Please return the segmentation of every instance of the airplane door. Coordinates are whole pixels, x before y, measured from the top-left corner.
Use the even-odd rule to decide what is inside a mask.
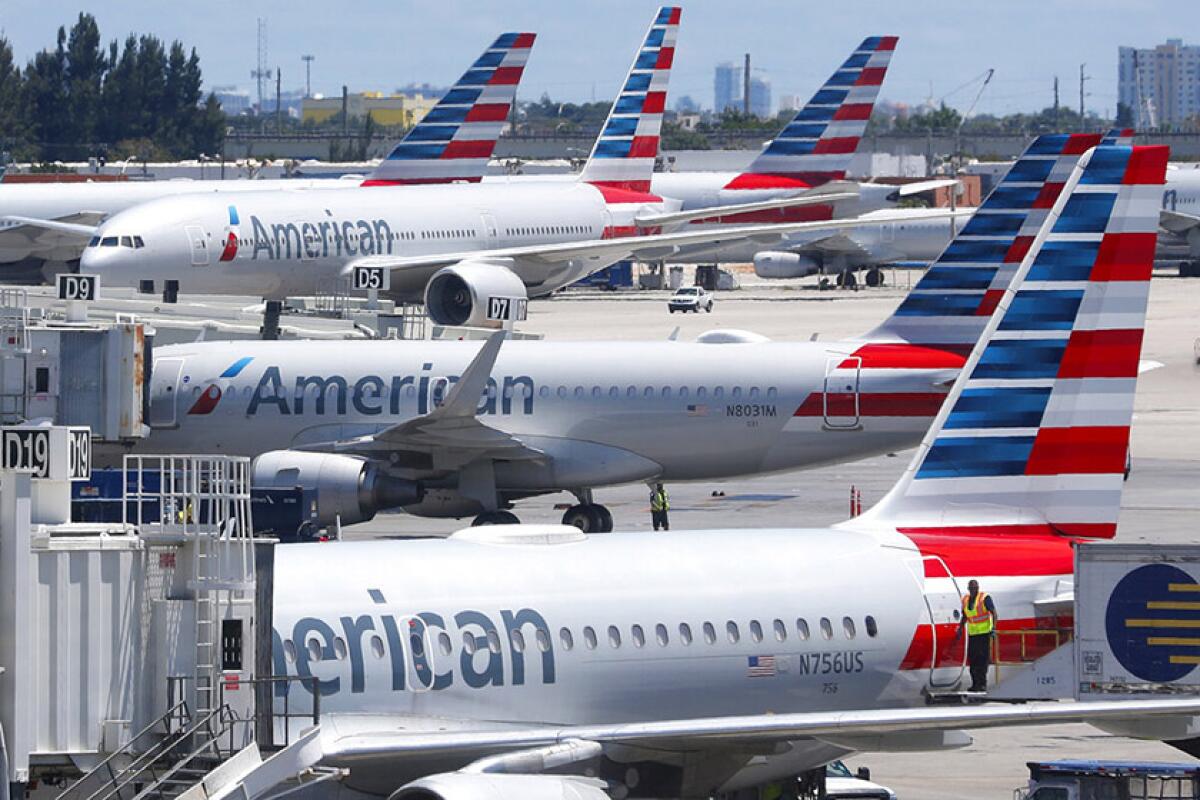
[[[493,214],[486,212],[480,214],[485,237],[489,243],[493,243],[498,237],[498,229],[496,221]]]
[[[852,430],[860,427],[860,393],[859,393],[862,358],[857,356],[834,356],[827,359],[823,391],[823,408],[824,426],[829,429]]]
[[[180,390],[179,383],[184,361],[180,358],[155,358],[150,384],[149,424],[153,428],[171,428],[177,426],[177,396]]]
[[[929,681],[930,688],[948,689],[958,686],[966,670],[965,636],[959,639],[957,646],[946,638],[952,637],[960,621],[962,597],[965,591],[941,557],[935,555],[922,557],[921,568],[923,574],[924,598],[932,635]],[[962,661],[950,659],[951,650],[962,649]]]
[[[434,643],[430,627],[418,616],[409,616],[396,620],[401,627],[401,644],[405,673],[405,686],[417,693],[430,691],[434,686],[436,673]]]
[[[203,228],[198,225],[188,225],[185,230],[189,240],[191,253],[191,262],[193,266],[206,266],[209,262],[209,255],[207,243]]]

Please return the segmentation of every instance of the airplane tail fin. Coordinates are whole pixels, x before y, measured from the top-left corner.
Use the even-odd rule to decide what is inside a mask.
[[[844,178],[853,156],[864,133],[898,40],[897,36],[872,36],[864,40],[788,124],[755,159],[745,171],[724,188],[731,189],[774,188],[774,182],[781,179],[813,186]]]
[[[367,186],[481,181],[500,135],[509,118],[517,89],[535,37],[535,33],[504,33],[495,40],[429,112],[405,136],[361,185]]]
[[[664,6],[658,12],[632,65],[579,179],[605,189],[648,194],[658,150],[669,75],[673,61],[676,39],[681,13],[681,8]]]
[[[1104,135],[1101,142],[1102,145],[1133,146],[1134,138],[1136,132],[1134,128],[1114,128],[1107,131]]]
[[[1083,152],[1102,143],[1100,134],[1050,134],[1036,138],[991,191],[977,211],[932,264],[889,318],[862,338],[871,341],[899,341],[966,354],[975,344],[1066,181]]]
[[[848,525],[877,524],[909,534],[1060,534],[1074,537],[1109,538],[1115,536],[1157,231],[1159,188],[1164,182],[1168,147],[1100,147],[1084,153],[1047,211],[1039,230],[1024,250],[1014,276],[905,474],[877,505]]]

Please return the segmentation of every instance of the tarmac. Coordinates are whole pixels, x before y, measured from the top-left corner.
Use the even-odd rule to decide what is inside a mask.
[[[1195,543],[1200,510],[1200,390],[1195,344],[1200,331],[1200,281],[1172,277],[1165,271],[1153,280],[1143,358],[1163,365],[1140,376],[1131,446],[1133,468],[1124,494],[1118,539],[1123,542]],[[818,290],[814,280],[766,283],[741,270],[742,289],[719,293],[712,314],[668,314],[665,292],[574,290],[532,302],[522,330],[558,340],[663,340],[678,328],[678,339],[687,340],[713,328],[750,330],[778,340],[834,339],[866,332],[890,313],[917,275],[903,270],[889,274],[889,287],[856,291]],[[1011,798],[1013,789],[1027,782],[1026,761],[1070,757],[1180,761],[1189,757],[1164,744],[1111,737],[1083,724],[979,731],[971,748],[939,753],[866,754],[846,761],[852,770],[863,764],[872,768],[872,779],[892,788],[902,800],[953,798]],[[671,485],[671,525],[676,529],[820,526],[847,518],[851,486],[860,490],[864,507],[881,498],[908,463],[911,453],[905,452],[826,468],[712,482]],[[177,312],[193,317],[165,339],[195,338],[196,319],[220,317],[249,325],[255,312],[255,298],[206,299],[203,306],[164,310],[154,300],[124,295],[123,299],[97,304],[96,317],[111,313],[111,306],[163,320]],[[389,513],[343,531],[344,539],[443,536],[469,524],[470,520],[419,519],[402,513]],[[596,490],[596,500],[610,507],[619,530],[650,528],[648,489],[641,484]],[[566,493],[521,501],[515,510],[524,522],[557,522],[573,498]],[[312,317],[289,321],[328,336],[355,335],[348,323]],[[36,303],[49,304],[44,292],[34,292]]]

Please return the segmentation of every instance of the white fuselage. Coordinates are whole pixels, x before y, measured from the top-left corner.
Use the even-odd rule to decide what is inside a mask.
[[[187,194],[223,194],[257,191],[310,189],[315,188],[345,189],[358,187],[358,180],[284,180],[270,181],[238,179],[234,180],[186,180],[20,184],[0,183],[0,218],[11,215],[46,220],[59,220],[81,214],[96,214],[107,217],[137,205],[161,198]],[[48,261],[71,261],[80,258],[81,248],[74,245],[47,246],[35,237],[18,239],[3,236],[4,231],[21,224],[0,219],[0,264],[13,263],[30,257]]]
[[[445,720],[487,720],[494,724],[580,725],[741,715],[921,706],[926,688],[951,686],[963,673],[962,649],[947,646],[957,626],[954,613],[968,578],[979,578],[994,598],[1002,619],[1033,627],[1034,601],[1054,596],[1064,575],[1005,576],[1000,570],[928,579],[923,554],[914,541],[893,531],[813,530],[729,530],[595,535],[553,544],[502,543],[477,530],[442,540],[286,546],[278,549],[274,569],[275,672],[319,678],[322,712],[381,713]],[[410,779],[463,764],[434,759],[417,766],[355,763],[349,782],[357,788],[385,792]],[[852,750],[810,740],[754,768],[758,781],[793,774]],[[715,783],[736,788],[738,763]],[[308,689],[296,688],[290,708],[303,710]]]
[[[333,288],[334,281],[347,277],[351,263],[368,256],[417,256],[597,239],[616,235],[636,209],[623,204],[616,213],[596,187],[581,183],[530,183],[515,185],[464,184],[429,186],[372,187],[358,191],[257,192],[230,197],[193,195],[159,200],[133,208],[108,220],[100,233],[101,244],[85,250],[80,269],[100,275],[104,286],[138,286],[142,280],[176,280],[184,293],[249,294],[271,297],[306,295]],[[513,267],[533,295],[548,293],[606,265],[581,258],[570,263],[518,261]],[[402,299],[420,299],[434,268],[392,270],[391,294]],[[146,246],[136,249],[104,244],[105,238],[140,235]]]
[[[888,452],[917,444],[958,369],[943,359],[924,368],[914,361],[901,368],[861,368],[852,355],[863,343],[512,342],[502,345],[478,419],[551,456],[551,465],[525,460],[496,462],[496,488],[516,493],[611,485],[649,479],[696,480],[792,469]],[[306,447],[369,435],[431,412],[478,351],[478,342],[342,342],[209,342],[156,349],[150,402],[153,433],[139,448],[156,452],[210,452],[253,456],[273,450]],[[435,482],[441,473],[427,469],[403,476]]]

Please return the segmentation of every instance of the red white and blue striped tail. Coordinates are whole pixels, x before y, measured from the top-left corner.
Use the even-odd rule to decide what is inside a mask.
[[[966,354],[977,341],[1067,179],[1083,152],[1102,143],[1100,134],[1050,134],[1036,138],[991,191],[974,215],[933,263],[893,313],[879,327],[862,337],[867,340],[904,342]]]
[[[873,36],[866,38],[779,134],[773,139],[744,172],[727,185],[726,189],[761,189],[815,186],[844,178],[852,158],[865,131],[898,40],[897,36]]]
[[[520,80],[535,38],[535,33],[505,33],[500,36],[472,65],[437,104],[402,139],[364,182],[363,186],[470,182],[481,182],[500,134],[507,124]]]
[[[1111,539],[1116,531],[1158,224],[1158,204],[1169,152],[1167,147],[1101,147],[1084,153],[1054,201],[909,468],[889,494],[853,524],[876,524],[910,533],[975,534],[1018,533]]]
[[[1101,143],[1102,145],[1133,146],[1136,130],[1133,128],[1113,128],[1106,132],[1103,137]]]
[[[658,150],[669,75],[673,60],[681,10],[677,7],[662,7],[656,15],[580,176],[580,180],[608,190],[648,193]],[[606,196],[613,197],[614,192],[606,192]]]

